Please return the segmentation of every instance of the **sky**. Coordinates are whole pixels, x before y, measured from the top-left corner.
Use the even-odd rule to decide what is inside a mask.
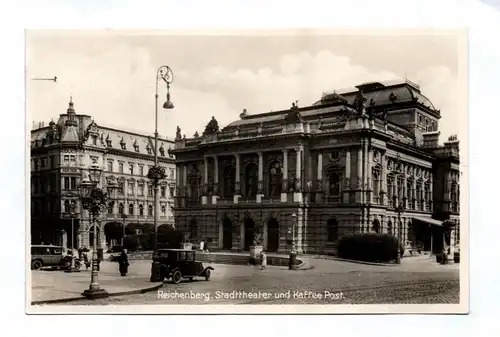
[[[420,85],[422,93],[428,97],[442,114],[440,123],[441,141],[453,134],[460,134],[459,126],[467,117],[457,98],[467,86],[466,81],[460,81],[461,62],[466,56],[458,44],[464,30],[436,30],[334,31],[281,30],[277,31],[172,31],[77,30],[69,31],[28,30],[26,34],[27,123],[45,121],[45,125],[66,111],[71,96],[75,105],[76,112],[93,116],[97,124],[148,134],[154,133],[154,99],[156,70],[162,65],[168,65],[175,76],[170,90],[175,109],[166,111],[161,108],[166,96],[166,86],[160,81],[159,94],[159,132],[162,137],[174,138],[177,124],[189,138],[197,131],[201,133],[213,115],[222,127],[239,118],[239,114],[245,109],[251,114],[285,109],[290,107],[292,102],[298,100],[300,106],[310,105],[319,100],[323,92],[343,89],[368,81],[381,81],[405,77]],[[57,76],[57,83],[31,79]]]

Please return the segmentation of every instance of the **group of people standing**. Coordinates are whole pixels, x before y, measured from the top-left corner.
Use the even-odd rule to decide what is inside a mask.
[[[115,260],[119,265],[119,271],[121,276],[126,276],[128,272],[129,263],[128,258],[127,251],[125,248],[121,253],[119,257]],[[88,257],[88,255],[82,248],[78,249],[78,259],[83,260],[87,271],[91,265],[91,263]],[[97,258],[97,271],[101,270],[100,269],[100,264],[101,260]]]

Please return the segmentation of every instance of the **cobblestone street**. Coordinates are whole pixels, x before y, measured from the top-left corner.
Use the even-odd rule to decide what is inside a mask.
[[[216,268],[211,280],[185,281],[177,285],[166,282],[161,290],[139,295],[122,296],[93,301],[87,300],[70,303],[72,305],[108,305],[151,304],[155,305],[168,304],[380,304],[459,303],[459,273],[458,266],[441,266],[429,263],[396,267],[373,266],[335,261],[325,261],[315,260],[316,268],[309,270],[290,271],[283,267],[269,267],[265,270],[250,266],[212,265]],[[136,264],[136,268],[143,265]]]

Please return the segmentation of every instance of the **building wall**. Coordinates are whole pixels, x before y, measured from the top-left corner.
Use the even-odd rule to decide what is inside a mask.
[[[154,223],[154,217],[148,213],[148,207],[153,206],[153,197],[148,194],[148,180],[147,175],[149,167],[153,166],[153,146],[152,137],[97,125],[89,115],[75,115],[71,101],[67,114],[61,115],[57,123],[50,122],[49,126],[32,130],[31,159],[31,221],[32,243],[40,242],[58,244],[66,243],[70,245],[72,236],[75,246],[91,246],[91,226],[88,211],[82,209],[79,200],[78,187],[84,174],[93,163],[104,169],[101,178],[101,187],[105,187],[110,178],[125,181],[125,189],[134,187],[134,193],[120,194],[111,212],[103,212],[97,222],[99,242],[102,247],[105,243],[104,227],[108,222],[123,222],[122,216],[118,211],[118,205],[123,202],[127,216],[126,223]],[[167,153],[173,143],[164,139],[160,139],[158,153],[159,166],[165,167],[167,177],[161,184],[159,201],[158,225],[166,224],[173,225],[174,221],[172,209],[175,191],[175,170],[174,157]],[[76,218],[71,226],[71,203],[75,204]],[[119,172],[118,162],[124,163],[124,173]],[[133,215],[128,212],[130,203],[133,205]],[[128,165],[133,165],[134,172],[128,171]],[[141,193],[137,190],[141,183],[144,188]],[[139,214],[140,205],[143,205],[143,215]],[[108,166],[109,161],[113,163],[113,168]]]
[[[190,232],[194,219],[204,228],[192,240],[206,239],[212,249],[245,250],[245,232],[242,212],[259,224],[264,236],[264,248],[273,250],[279,240],[278,251],[286,251],[291,248],[290,225],[295,220],[295,239],[299,252],[335,252],[337,238],[348,233],[378,232],[395,234],[404,245],[408,240],[414,244],[423,239],[418,227],[426,229],[428,225],[414,223],[413,218],[426,219],[436,218],[436,202],[446,198],[446,192],[438,182],[451,179],[444,167],[453,161],[447,153],[451,151],[451,145],[439,146],[431,141],[436,137],[423,134],[419,143],[416,130],[424,127],[418,117],[424,115],[437,121],[437,117],[424,111],[430,107],[410,107],[406,101],[398,112],[396,104],[391,105],[390,117],[386,120],[356,111],[349,105],[341,107],[336,103],[331,106],[313,106],[299,109],[294,106],[289,110],[245,117],[221,130],[216,127],[216,120],[212,119],[201,137],[189,139],[177,137],[175,148],[179,193],[176,198],[175,215],[177,228]],[[271,167],[276,162],[280,168],[282,183],[281,193],[272,194],[270,189]],[[221,192],[226,185],[225,168],[229,163],[237,173],[234,190],[231,196]],[[279,239],[266,231],[271,217],[279,223]],[[258,167],[258,174],[249,181],[246,170],[249,164]],[[252,180],[258,180],[257,193],[248,196],[248,186]],[[233,219],[234,229],[224,231],[224,218]],[[231,236],[231,244],[225,241],[224,234]]]

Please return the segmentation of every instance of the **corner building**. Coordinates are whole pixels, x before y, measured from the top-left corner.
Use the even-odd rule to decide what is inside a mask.
[[[205,240],[211,250],[248,250],[256,232],[262,233],[264,249],[268,251],[289,252],[294,234],[299,253],[327,253],[335,251],[335,243],[339,237],[348,233],[390,233],[416,248],[438,252],[445,246],[451,249],[459,242],[459,143],[455,135],[442,145],[438,145],[440,113],[413,82],[404,80],[387,83],[366,83],[349,90],[323,94],[319,101],[310,106],[299,108],[295,103],[287,110],[249,115],[244,110],[239,119],[220,129],[215,118],[210,121],[202,135],[186,138],[178,127],[173,153],[176,157],[177,184],[178,190],[175,205],[176,227],[193,233],[192,237]],[[447,227],[453,229],[445,235]]]
[[[89,220],[88,211],[82,209],[79,200],[78,188],[83,174],[93,164],[98,164],[103,171],[101,177],[101,187],[105,187],[108,181],[116,181],[119,187],[114,206],[102,213],[97,225],[97,241],[100,248],[106,245],[105,226],[111,223],[124,223],[127,227],[131,225],[153,225],[154,190],[147,176],[148,171],[154,164],[154,137],[98,125],[89,115],[76,114],[72,99],[66,113],[60,115],[57,122],[51,121],[47,127],[41,123],[31,131],[31,240],[34,245],[41,242],[71,247],[71,234],[75,247],[91,247],[93,240],[93,230]],[[175,187],[175,168],[173,156],[167,152],[173,146],[173,142],[165,139],[158,139],[158,162],[166,171],[167,178],[160,183],[158,225],[174,225],[173,206]],[[73,203],[75,207],[74,232],[72,235],[71,212]]]

